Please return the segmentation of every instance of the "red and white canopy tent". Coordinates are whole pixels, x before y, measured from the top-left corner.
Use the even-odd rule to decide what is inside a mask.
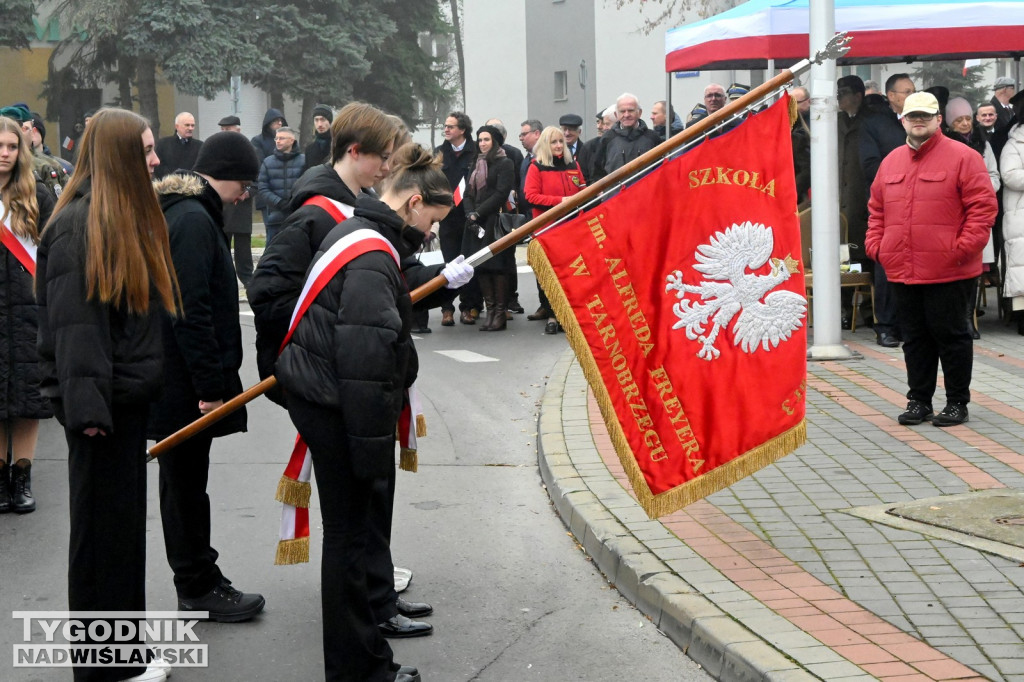
[[[834,0],[835,30],[852,36],[849,53],[838,60],[839,65],[1005,57],[1019,61],[1024,52],[1024,0]],[[758,69],[788,66],[809,55],[809,0],[751,0],[732,9],[705,20],[670,29],[666,34],[666,71]]]

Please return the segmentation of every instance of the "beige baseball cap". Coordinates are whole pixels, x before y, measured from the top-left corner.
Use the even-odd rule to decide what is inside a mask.
[[[939,111],[939,105],[935,96],[928,92],[923,91],[914,93],[906,97],[904,102],[901,117],[913,112],[920,112],[930,114],[937,114]]]

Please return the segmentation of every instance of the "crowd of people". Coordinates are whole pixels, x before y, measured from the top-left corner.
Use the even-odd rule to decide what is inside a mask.
[[[444,142],[432,151],[414,143],[401,120],[364,103],[312,109],[315,138],[303,148],[280,110],[268,109],[260,133],[248,140],[234,115],[219,120],[221,131],[200,141],[192,113],[178,113],[173,134],[156,141],[144,117],[109,107],[91,114],[72,166],[48,153],[42,119],[22,104],[0,109],[1,314],[0,375],[8,397],[0,408],[0,434],[12,459],[0,458],[0,513],[34,511],[31,474],[39,421],[55,415],[66,431],[70,488],[69,608],[74,611],[145,611],[146,441],[162,439],[242,392],[238,279],[255,314],[257,363],[261,377],[276,375],[280,386],[270,396],[286,408],[313,460],[323,512],[323,645],[327,680],[417,680],[417,670],[397,663],[386,638],[430,635],[431,606],[399,597],[410,572],[392,565],[390,541],[395,489],[395,434],[419,368],[412,333],[429,333],[428,310],[441,308],[441,326],[478,325],[481,331],[502,332],[521,313],[514,250],[506,250],[474,270],[462,259],[504,236],[502,213],[536,217],[750,91],[747,86],[710,84],[685,122],[663,101],[653,103],[648,126],[637,96],[625,92],[595,118],[598,135],[583,143],[581,116],[567,112],[552,126],[530,118],[520,124],[517,149],[500,119],[475,128],[466,113],[454,110],[444,119]],[[919,93],[908,74],[895,74],[878,94],[855,75],[838,79],[840,205],[864,268],[874,270],[877,343],[905,349],[910,390],[902,424],[958,425],[968,419],[973,318],[979,278],[1002,284],[1005,297],[1024,298],[1024,130],[1014,81],[999,78],[991,101],[973,104],[939,86]],[[233,586],[211,541],[211,504],[206,488],[213,439],[247,430],[243,409],[158,457],[161,522],[180,611],[205,611],[217,622],[247,621],[263,611],[265,598]],[[791,91],[798,115],[793,128],[794,163],[800,201],[811,204],[809,92],[798,86]],[[135,670],[78,666],[77,680],[163,680],[167,668],[156,661]],[[251,245],[254,208],[262,211],[268,246],[254,268]],[[539,286],[540,307],[527,317],[555,335],[562,327]],[[440,274],[449,285],[414,305],[409,292]],[[945,371],[947,406],[937,415],[931,407],[939,363]],[[445,264],[425,266],[415,257],[436,238]]]

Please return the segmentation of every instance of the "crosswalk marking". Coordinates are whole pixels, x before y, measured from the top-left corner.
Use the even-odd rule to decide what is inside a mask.
[[[437,350],[436,353],[443,355],[459,362],[470,363],[493,362],[499,361],[498,359],[466,350]]]

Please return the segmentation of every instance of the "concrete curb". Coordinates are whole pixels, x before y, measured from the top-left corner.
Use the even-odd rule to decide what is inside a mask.
[[[586,381],[570,349],[554,366],[542,403],[538,431],[539,470],[560,517],[610,583],[654,623],[656,627],[716,679],[730,682],[823,680],[755,630],[771,634],[773,639],[806,637],[809,641],[799,642],[817,650],[822,645],[777,616],[705,562],[659,522],[650,520],[632,496],[615,480],[599,456],[590,433]],[[681,576],[699,569],[703,584],[710,580],[720,586],[719,591],[734,591],[727,612]],[[734,615],[739,608],[745,611],[744,623]],[[765,628],[751,628],[747,624],[760,620]],[[835,660],[818,663],[837,663],[844,660],[836,655]]]

